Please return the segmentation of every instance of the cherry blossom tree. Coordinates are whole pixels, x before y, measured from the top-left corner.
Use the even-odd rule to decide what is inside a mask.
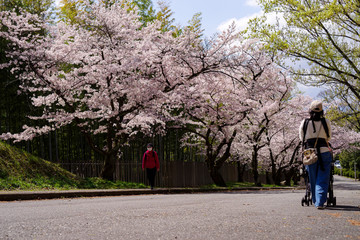
[[[193,80],[179,87],[177,91],[173,91],[170,99],[165,104],[166,108],[163,109],[163,114],[171,121],[175,122],[176,126],[187,129],[188,133],[182,139],[184,145],[194,144],[199,145],[208,167],[210,175],[216,185],[222,186],[226,186],[225,182],[219,171],[224,162],[229,158],[231,145],[237,133],[238,129],[236,126],[246,115],[250,108],[250,104],[246,104],[248,97],[248,92],[246,92],[244,87],[238,88],[239,82],[245,83],[241,78],[241,73],[239,70],[244,62],[241,52],[244,48],[243,44],[239,44],[239,39],[233,26],[229,30],[224,32],[217,38],[208,42],[195,55],[189,54],[183,57],[184,68],[191,71],[187,73],[186,72],[181,73],[188,76]]]
[[[251,94],[252,98],[256,105],[241,124],[242,134],[239,133],[233,155],[237,156],[237,160],[242,162],[243,165],[248,164],[250,165],[254,179],[255,185],[260,185],[258,169],[260,160],[264,158],[260,155],[262,149],[266,147],[268,131],[271,125],[275,123],[276,116],[282,111],[285,100],[289,97],[291,92],[293,83],[291,79],[287,77],[275,63],[274,64],[275,57],[263,50],[256,53],[252,52],[249,56],[251,56],[251,60],[245,68],[247,77],[258,84],[259,86],[255,93]]]
[[[240,91],[228,87],[228,92],[223,87],[230,82],[218,76],[219,77],[211,80],[203,81],[208,85],[201,91],[188,91],[197,97],[192,101],[192,105],[185,105],[180,119],[188,131],[182,140],[184,145],[195,144],[200,146],[201,152],[205,157],[205,161],[208,167],[209,173],[215,184],[219,186],[227,186],[219,171],[223,164],[230,156],[230,150],[235,137],[239,131],[237,124],[243,120],[250,108],[238,103],[236,107],[232,106],[235,102],[239,103],[243,100],[241,95],[237,95]],[[209,91],[204,90],[209,88]]]
[[[219,171],[223,164],[230,156],[230,150],[235,137],[239,130],[237,126],[245,117],[248,111],[250,111],[250,107],[245,104],[246,98],[246,93],[241,89],[234,87],[232,83],[232,79],[220,74],[207,74],[196,79],[196,87],[187,89],[179,100],[179,106],[182,109],[180,114],[171,118],[180,124],[189,131],[182,139],[184,145],[194,144],[200,146],[201,152],[205,157],[209,173],[215,184],[219,186],[227,186]]]
[[[12,72],[18,73],[18,77],[22,82],[20,90],[32,96],[32,106],[44,108],[42,115],[29,117],[40,122],[37,126],[24,126],[24,131],[20,133],[8,133],[1,135],[1,139],[29,140],[36,136],[75,122],[93,149],[104,156],[105,162],[102,177],[112,180],[115,163],[115,157],[124,143],[138,131],[149,131],[153,124],[165,124],[151,111],[157,107],[163,97],[187,79],[181,76],[178,66],[181,56],[191,53],[199,43],[195,35],[190,30],[175,39],[170,32],[158,31],[162,23],[155,21],[143,26],[136,11],[131,9],[125,4],[118,3],[108,6],[100,2],[92,4],[85,2],[86,10],[78,13],[79,21],[71,25],[60,22],[54,26],[29,13],[18,15],[13,12],[1,12],[0,18],[1,28],[6,28],[7,32],[1,32],[0,37],[8,39],[13,50],[6,53],[11,61],[0,66],[12,68]],[[106,140],[104,148],[97,145],[93,138],[97,134],[103,134]],[[44,30],[47,34],[44,38],[38,33]],[[21,66],[26,72],[18,72]]]
[[[223,48],[224,42],[212,42],[210,50],[205,53],[202,58],[213,57],[215,53],[219,54],[220,47],[229,52],[221,55],[229,56],[219,65],[216,71],[205,72],[198,76],[192,84],[183,86],[183,91],[175,93],[179,94],[176,108],[181,110],[179,114],[175,116],[171,115],[173,120],[189,130],[189,134],[184,137],[183,141],[184,145],[195,144],[200,145],[207,164],[210,175],[215,183],[220,186],[226,186],[225,182],[219,171],[224,162],[228,161],[233,151],[233,144],[235,140],[244,136],[244,132],[250,131],[249,115],[257,113],[264,113],[268,108],[272,108],[279,100],[279,92],[287,91],[286,80],[274,63],[274,59],[261,49],[261,45],[256,40],[242,41],[236,33],[230,28],[228,32],[224,32],[219,39],[228,39],[226,48]],[[270,106],[262,104],[266,101]]]
[[[332,135],[331,146],[335,154],[337,154],[344,150],[348,149],[358,149],[358,145],[356,145],[356,143],[360,143],[360,133],[353,130],[348,127],[344,126],[340,126],[336,124],[332,124]]]
[[[266,139],[266,146],[261,153],[263,160],[263,168],[271,171],[271,176],[274,183],[279,185],[282,179],[282,175],[286,177],[286,184],[290,185],[290,179],[295,175],[298,168],[301,164],[301,143],[299,139],[299,132],[298,128],[301,121],[305,118],[304,111],[304,106],[309,106],[312,100],[310,97],[306,97],[302,95],[296,95],[288,98],[281,102],[281,103],[276,114],[272,115],[271,124],[267,124]]]

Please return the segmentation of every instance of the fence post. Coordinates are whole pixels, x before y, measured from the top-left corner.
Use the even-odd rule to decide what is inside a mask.
[[[357,180],[356,167],[356,161],[354,161],[354,172],[355,182]]]

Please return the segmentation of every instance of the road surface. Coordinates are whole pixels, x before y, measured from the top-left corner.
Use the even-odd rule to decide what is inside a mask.
[[[314,206],[301,207],[301,200],[305,191],[271,191],[195,194],[153,195],[108,197],[9,202],[0,202],[0,239],[127,239],[292,239],[360,239],[360,183],[340,177],[336,177],[334,191],[337,201],[337,206],[323,210],[317,210]]]

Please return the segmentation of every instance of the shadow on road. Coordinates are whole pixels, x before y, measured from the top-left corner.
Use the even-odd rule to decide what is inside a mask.
[[[287,190],[279,189],[271,189],[269,190],[233,190],[229,192],[221,192],[221,194],[286,194],[290,192],[299,192],[304,191],[306,190],[291,189]]]
[[[341,205],[338,205],[329,207],[325,208],[328,210],[345,211],[360,211],[360,210],[359,206],[351,206]]]

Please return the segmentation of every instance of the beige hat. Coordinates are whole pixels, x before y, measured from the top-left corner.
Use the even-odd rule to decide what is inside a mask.
[[[318,100],[316,100],[312,102],[310,106],[310,110],[314,112],[321,112],[323,110],[322,106],[322,102]]]

